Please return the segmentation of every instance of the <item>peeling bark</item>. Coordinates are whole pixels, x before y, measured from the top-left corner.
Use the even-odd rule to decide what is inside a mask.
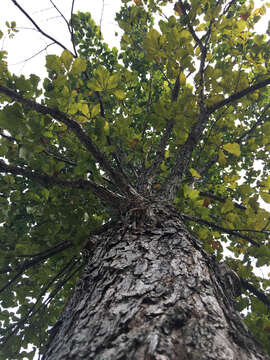
[[[170,208],[151,205],[151,217],[146,216],[138,224],[130,219],[128,224],[118,226],[94,238],[95,248],[88,254],[84,273],[53,331],[43,360],[91,359],[100,360],[115,360],[134,359],[143,360],[246,360],[269,359],[259,348],[233,306],[232,292],[213,257],[205,253],[199,243],[190,235],[181,219]]]

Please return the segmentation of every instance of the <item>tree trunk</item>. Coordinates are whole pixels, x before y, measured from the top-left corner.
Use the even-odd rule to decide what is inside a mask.
[[[92,254],[88,257],[84,273],[53,331],[43,360],[87,359],[102,360],[127,359],[146,360],[240,360],[269,359],[261,351],[243,323],[240,316],[234,309],[232,295],[235,282],[230,285],[229,274],[223,273],[213,257],[205,253],[199,243],[189,233],[173,209],[159,206],[152,206],[150,217],[144,216],[143,209],[132,209],[133,215],[125,225],[120,225],[93,239],[94,244]]]

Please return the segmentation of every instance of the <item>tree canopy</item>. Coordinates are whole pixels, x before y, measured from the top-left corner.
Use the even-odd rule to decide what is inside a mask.
[[[47,77],[41,80],[36,73],[27,77],[11,73],[8,68],[6,50],[0,50],[0,211],[1,215],[0,240],[0,279],[2,336],[2,358],[31,359],[35,353],[18,352],[30,343],[42,351],[48,336],[48,328],[54,324],[83,268],[82,249],[91,247],[91,234],[101,232],[112,223],[144,201],[169,201],[173,204],[193,234],[201,241],[205,250],[228,264],[241,278],[243,290],[235,306],[243,312],[247,324],[270,354],[269,279],[258,275],[254,268],[270,264],[270,215],[261,205],[260,199],[270,205],[270,56],[269,27],[263,35],[256,32],[255,26],[266,13],[269,3],[240,0],[177,0],[122,0],[122,7],[116,18],[122,32],[121,49],[111,48],[104,42],[99,28],[88,13],[73,14],[68,24],[73,47],[62,51],[61,55],[47,55],[46,60]],[[16,22],[10,22],[0,35],[16,35]],[[260,161],[261,169],[254,170],[255,161]],[[35,23],[38,32],[43,30]]]

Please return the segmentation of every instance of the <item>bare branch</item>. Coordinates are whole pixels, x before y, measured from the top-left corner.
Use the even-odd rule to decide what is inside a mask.
[[[15,63],[11,64],[12,66],[22,64],[20,63],[24,63],[34,58],[40,54],[45,51],[52,45],[54,45],[54,43],[51,43],[47,45],[42,49],[36,53],[29,57],[25,59]]]
[[[65,50],[68,50],[64,45],[48,34],[42,30],[39,26],[27,12],[20,6],[16,0],[11,0],[15,6],[19,8],[19,9],[31,22],[40,33],[44,36],[52,41],[56,44],[58,45]],[[75,57],[74,53],[73,56]]]
[[[181,216],[185,219],[189,221],[190,221],[205,225],[223,232],[243,239],[246,240],[257,247],[260,247],[260,244],[259,244],[255,241],[249,237],[244,235],[240,234],[237,229],[231,230],[233,229],[228,229],[221,226],[212,222],[195,217],[187,215],[182,213]]]
[[[50,0],[50,2],[59,14],[63,19],[67,26],[70,33],[70,26],[67,20],[63,14],[55,4],[52,0]]]

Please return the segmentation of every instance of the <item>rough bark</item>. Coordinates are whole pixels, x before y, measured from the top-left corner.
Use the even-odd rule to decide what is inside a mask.
[[[93,239],[95,245],[88,255],[84,273],[53,331],[43,360],[91,359],[100,360],[129,359],[144,360],[246,360],[269,359],[261,351],[243,323],[239,314],[234,310],[232,296],[233,292],[214,258],[205,253],[200,245],[187,230],[183,222],[170,207],[152,205],[147,217],[143,209],[134,209],[128,223],[116,227]]]

